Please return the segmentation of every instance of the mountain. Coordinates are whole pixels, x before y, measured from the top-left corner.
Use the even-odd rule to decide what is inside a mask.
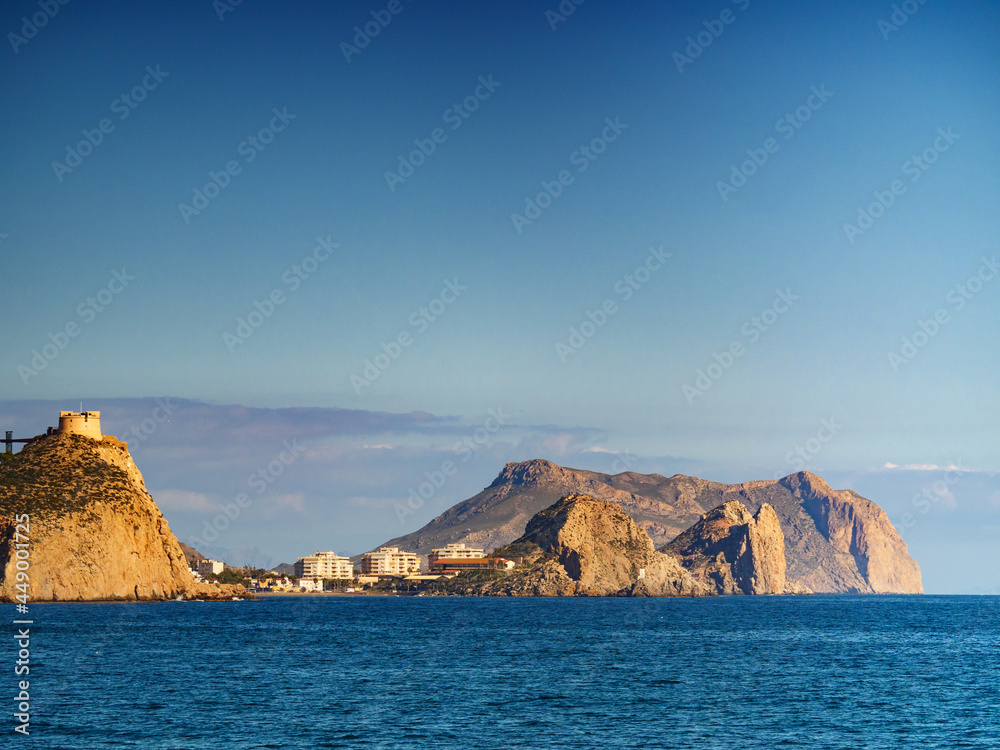
[[[684,568],[691,572],[695,579],[711,587],[720,594],[762,594],[807,593],[805,589],[786,582],[786,560],[784,552],[784,538],[777,515],[769,504],[763,504],[754,516],[739,500],[731,500],[707,513],[695,524],[664,547],[662,551],[677,556]]]
[[[562,467],[545,460],[537,459],[519,463],[508,463],[493,482],[480,493],[453,506],[420,529],[384,543],[422,554],[448,543],[459,542],[490,549],[509,544],[523,534],[530,518],[567,495],[582,494],[617,504],[647,533],[657,548],[662,548],[710,511],[731,500],[738,500],[754,515],[766,503],[772,507],[784,536],[787,580],[795,586],[821,593],[923,593],[919,568],[882,508],[850,490],[834,491],[819,477],[804,471],[775,481],[754,481],[731,485],[680,475],[669,477],[628,472],[614,475]]]
[[[179,546],[185,558],[187,566],[192,569],[196,569],[201,560],[206,559],[205,555],[192,547],[182,542],[179,542]]]
[[[578,494],[563,498],[531,518],[523,535],[511,544],[496,550],[496,556],[520,560],[519,566],[506,575],[462,576],[441,584],[440,588],[448,593],[470,595],[539,596],[706,596],[715,592],[693,579],[674,557],[656,551],[650,538],[619,505]]]
[[[100,439],[69,433],[56,433],[36,440],[0,466],[0,601],[12,601],[22,591],[17,588],[18,543],[29,539],[28,599],[34,601],[153,600],[178,598],[227,599],[243,594],[243,586],[219,586],[195,583],[181,547],[145,487],[142,477],[128,452],[127,445],[108,435]]]

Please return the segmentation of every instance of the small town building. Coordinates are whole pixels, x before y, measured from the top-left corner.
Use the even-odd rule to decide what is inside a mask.
[[[299,558],[294,565],[294,574],[298,577],[305,577],[331,579],[348,579],[353,578],[353,565],[349,558],[337,555],[331,551],[317,552],[312,556]]]
[[[431,572],[482,570],[501,570],[506,571],[515,568],[515,562],[502,558],[473,558],[451,559],[445,558],[436,560],[431,566]]]
[[[451,543],[442,548],[434,549],[427,555],[429,566],[440,559],[454,559],[481,558],[485,557],[485,550],[481,548],[468,547],[465,543]]]
[[[198,564],[198,571],[201,576],[207,577],[221,574],[224,569],[224,562],[207,559],[201,559]]]
[[[381,576],[385,575],[404,576],[420,572],[420,560],[416,554],[399,550],[397,547],[384,547],[372,552],[365,553],[362,559],[361,566],[362,575],[370,575]]]

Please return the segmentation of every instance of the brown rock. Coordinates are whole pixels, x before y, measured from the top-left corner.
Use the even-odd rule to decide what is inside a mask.
[[[703,515],[697,523],[665,547],[664,551],[675,555],[685,569],[689,570],[695,579],[711,587],[719,594],[780,594],[786,592],[784,538],[776,513],[771,506],[765,503],[754,517],[740,501],[732,500]]]
[[[731,485],[680,475],[670,477],[625,472],[615,475],[562,467],[543,459],[507,464],[491,485],[475,496],[448,509],[419,530],[386,543],[424,554],[449,542],[465,542],[488,550],[509,544],[522,535],[529,519],[561,498],[574,493],[616,503],[647,532],[658,549],[698,522],[702,515],[730,501],[738,500],[753,514],[766,504],[771,506],[783,530],[787,586],[794,591],[811,590],[824,593],[922,592],[919,568],[883,511],[874,503],[849,490],[835,492],[818,477],[803,472],[780,480],[750,481]]]
[[[850,490],[835,491],[821,478],[806,471],[783,478],[780,483],[800,499],[802,508],[814,520],[816,527],[838,553],[852,563],[872,593],[923,593],[920,567],[908,553],[906,545],[881,507]]]
[[[566,497],[535,515],[528,523],[524,535],[509,545],[494,551],[495,556],[521,560],[521,565],[506,577],[473,586],[466,585],[459,577],[449,589],[482,595],[547,596],[572,595],[599,596],[704,596],[709,591],[699,584],[672,558],[656,551],[648,535],[618,505],[575,493]]]
[[[141,475],[124,444],[109,435],[98,441],[81,435],[56,433],[28,445],[12,460],[0,465],[0,600],[11,601],[20,593],[16,586],[16,534],[19,517],[28,516],[30,601],[157,600],[178,598],[228,599],[245,594],[242,586],[196,583],[175,536],[146,489]]]

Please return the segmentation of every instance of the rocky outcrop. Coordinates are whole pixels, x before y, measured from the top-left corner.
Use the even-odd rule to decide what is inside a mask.
[[[771,505],[763,504],[754,517],[739,500],[732,500],[703,515],[697,523],[663,548],[664,552],[676,556],[684,568],[691,572],[694,578],[720,594],[786,594],[786,563],[784,551],[784,538],[777,515]],[[794,585],[789,591],[799,591]]]
[[[483,582],[469,582],[461,576],[448,585],[448,593],[524,596],[705,596],[709,590],[697,582],[670,556],[657,552],[648,535],[616,504],[574,493],[535,515],[528,523],[524,535],[509,545],[495,551],[493,555],[519,561],[518,567],[507,575]]]
[[[16,575],[18,531],[29,538],[29,599],[33,601],[158,600],[178,598],[228,599],[245,594],[242,586],[196,583],[177,540],[148,492],[125,444],[108,435],[99,441],[79,435],[58,433],[36,440],[0,467],[0,600],[12,601],[18,593]],[[25,516],[29,519],[27,533],[17,525]]]
[[[818,477],[804,472],[777,480],[752,481],[730,485],[682,475],[670,476],[625,472],[614,475],[562,467],[543,459],[507,464],[493,482],[480,493],[448,509],[420,529],[385,543],[424,554],[449,542],[463,542],[489,550],[507,545],[523,534],[530,518],[562,497],[577,493],[618,504],[651,538],[658,549],[698,522],[702,515],[730,501],[738,500],[753,514],[766,504],[772,508],[783,532],[786,563],[786,586],[791,590],[810,590],[820,593],[922,593],[919,568],[908,553],[905,544],[882,510],[874,503],[849,490],[834,491]]]
[[[835,491],[821,478],[806,471],[782,479],[781,484],[799,500],[802,508],[814,522],[816,527],[848,567],[852,564],[872,593],[922,593],[922,581],[919,565],[908,554],[906,545],[881,507],[850,490]]]

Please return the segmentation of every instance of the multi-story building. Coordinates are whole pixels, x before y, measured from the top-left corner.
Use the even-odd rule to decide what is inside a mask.
[[[408,575],[420,572],[420,564],[419,557],[414,553],[401,551],[396,547],[384,547],[372,552],[367,553],[362,557],[361,569],[362,575]]]
[[[198,564],[198,571],[201,576],[206,577],[220,574],[224,568],[224,562],[207,559],[201,559]]]
[[[502,558],[481,558],[468,558],[456,559],[440,558],[431,564],[431,572],[482,570],[499,570],[504,571],[514,569],[515,562]]]
[[[483,558],[485,554],[484,549],[469,547],[462,543],[451,543],[442,548],[432,550],[428,555],[428,564],[430,566],[440,559],[454,559]]]
[[[337,555],[331,551],[321,552],[317,551],[313,556],[299,558],[294,565],[294,572],[297,577],[302,577],[324,579],[348,579],[353,578],[353,565],[349,558]]]

